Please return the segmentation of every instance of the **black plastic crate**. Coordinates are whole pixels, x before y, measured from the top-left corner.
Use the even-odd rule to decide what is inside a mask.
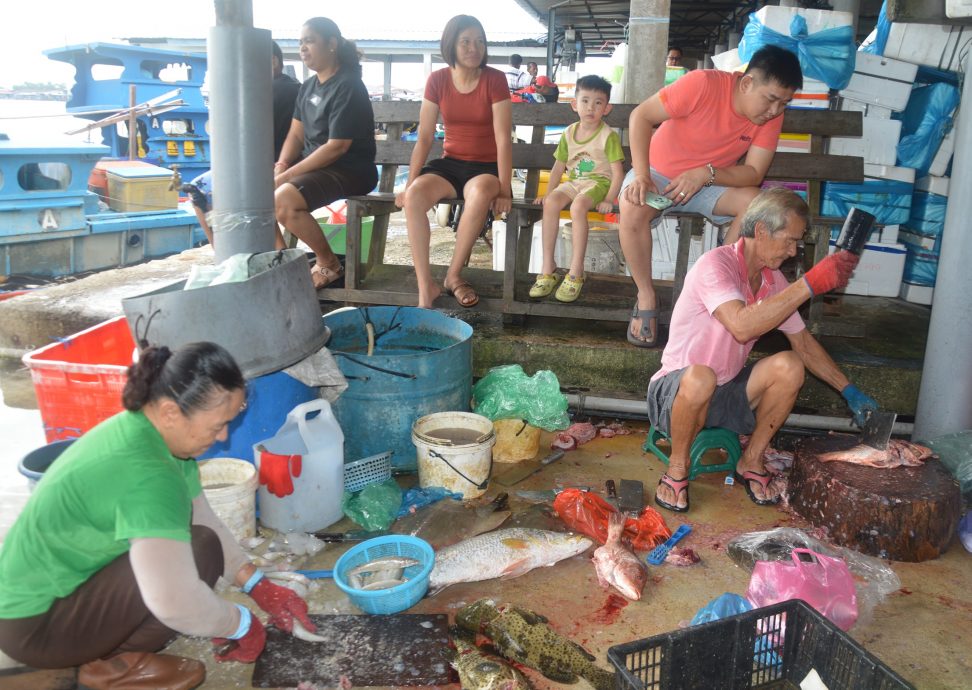
[[[815,669],[830,690],[880,690],[915,689],[911,685],[801,599],[785,602],[677,631],[611,647],[607,657],[618,670],[616,690],[734,690],[748,688],[796,688],[811,669]]]

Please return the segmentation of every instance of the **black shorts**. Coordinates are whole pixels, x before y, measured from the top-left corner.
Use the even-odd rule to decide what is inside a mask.
[[[378,181],[377,169],[373,166],[354,168],[333,165],[296,176],[289,181],[301,194],[310,210],[315,210],[334,201],[352,196],[368,194],[374,189]]]
[[[755,418],[746,393],[746,388],[754,365],[747,365],[730,381],[717,387],[710,401],[704,426],[725,428],[740,434],[751,434],[755,428]],[[679,369],[651,382],[647,391],[648,414],[652,424],[666,434],[670,434],[671,410],[685,369]]]
[[[421,169],[420,175],[433,174],[440,176],[453,186],[456,198],[462,199],[465,184],[471,179],[480,175],[487,174],[498,178],[498,170],[496,162],[485,162],[465,161],[448,158],[442,158],[431,161]]]

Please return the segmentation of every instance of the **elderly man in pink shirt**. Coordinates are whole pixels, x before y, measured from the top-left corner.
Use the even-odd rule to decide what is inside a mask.
[[[671,436],[672,446],[668,470],[659,481],[654,502],[667,509],[683,513],[689,509],[688,475],[690,446],[703,427],[721,427],[752,436],[736,468],[736,477],[756,504],[769,506],[780,499],[768,489],[770,478],[763,465],[763,451],[788,416],[804,381],[806,369],[842,393],[859,424],[868,410],[877,410],[877,403],[854,386],[806,328],[796,309],[809,298],[846,285],[859,257],[843,250],[826,257],[796,282],[789,284],[778,267],[795,253],[807,227],[808,207],[799,196],[785,189],[772,189],[759,194],[744,212],[739,240],[735,244],[722,246],[703,255],[688,274],[673,313],[668,344],[663,352],[660,369],[649,382],[647,397],[651,423]],[[793,350],[774,354],[746,367],[747,357],[759,337],[777,327],[787,336]]]

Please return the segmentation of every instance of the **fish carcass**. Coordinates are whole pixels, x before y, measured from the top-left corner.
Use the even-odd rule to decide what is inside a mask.
[[[921,466],[924,461],[934,456],[933,451],[929,448],[919,444],[897,439],[891,439],[886,450],[879,450],[863,444],[857,445],[845,450],[829,452],[817,456],[817,459],[823,462],[839,461],[885,469],[901,466]]]
[[[462,690],[531,690],[532,686],[522,674],[505,660],[494,655],[485,653],[462,635],[455,635],[453,639],[456,647],[456,655],[452,665],[458,673]]]
[[[622,535],[625,524],[625,515],[619,512],[610,514],[608,525],[608,534],[606,543],[595,550],[592,557],[600,586],[606,588],[612,586],[628,599],[636,601],[640,600],[647,578],[647,566],[622,543]]]
[[[440,550],[436,553],[434,566],[431,572],[429,587],[432,594],[455,583],[478,581],[499,578],[507,579],[519,576],[537,567],[549,566],[559,561],[581,553],[592,546],[593,542],[585,536],[550,531],[524,528],[508,528],[479,535]]]
[[[596,690],[612,690],[615,686],[615,674],[600,668],[594,664],[595,657],[579,645],[554,631],[547,624],[547,619],[536,613],[507,604],[497,605],[484,599],[463,607],[456,613],[456,623],[461,627],[474,633],[480,633],[489,637],[497,651],[505,657],[535,669],[551,680],[563,683],[575,683],[579,677],[586,679]]]

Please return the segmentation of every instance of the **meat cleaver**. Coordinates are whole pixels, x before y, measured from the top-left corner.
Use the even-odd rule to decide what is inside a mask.
[[[564,451],[559,449],[554,451],[539,461],[525,461],[517,464],[493,478],[498,483],[504,486],[512,486],[532,475],[546,466],[558,460],[564,456]]]
[[[879,450],[886,450],[897,416],[894,412],[871,411],[867,414],[862,431],[861,442],[866,445]]]

